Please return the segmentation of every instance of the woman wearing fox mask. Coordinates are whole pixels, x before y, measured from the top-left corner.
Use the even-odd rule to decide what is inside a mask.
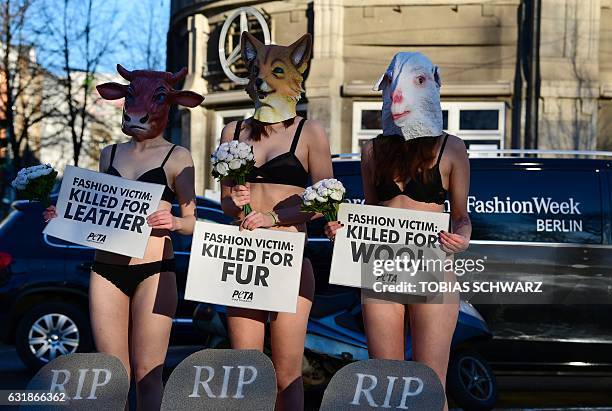
[[[194,108],[205,99],[197,93],[172,88],[188,74],[185,68],[177,73],[142,70],[130,71],[117,64],[118,73],[131,84],[106,83],[98,85],[97,90],[105,100],[125,99],[122,117],[122,132],[131,137],[128,142],[106,146],[100,154],[99,168],[101,172],[133,180],[163,185],[164,189],[158,209],[147,217],[147,222],[152,229],[143,259],[101,251],[96,252],[89,283],[90,319],[97,351],[113,355],[121,360],[128,374],[136,383],[137,410],[159,410],[163,393],[162,374],[177,302],[177,291],[172,244],[170,230],[186,235],[192,234],[195,222],[195,209],[194,168],[191,155],[187,149],[172,144],[164,139],[163,134],[167,124],[169,108],[173,103]],[[178,201],[181,216],[172,216],[171,211],[173,201]],[[45,219],[56,218],[56,210],[52,205],[44,214]]]
[[[440,246],[448,255],[467,250],[471,233],[471,224],[467,210],[467,197],[469,189],[470,171],[466,148],[462,140],[443,132],[439,90],[441,85],[439,70],[428,58],[419,53],[400,52],[395,55],[386,71],[375,85],[375,90],[383,90],[383,107],[382,111],[383,133],[363,146],[361,163],[363,186],[366,204],[426,211],[443,212],[446,199],[450,202],[451,232],[441,231],[439,237]],[[364,292],[363,314],[370,357],[403,360],[405,349],[405,319],[409,318],[411,333],[413,360],[423,362],[434,370],[444,386],[446,379],[450,347],[458,315],[458,299],[456,295],[444,295],[444,301],[416,304],[376,300]],[[333,239],[337,230],[342,228],[341,222],[331,222],[326,225],[326,234]],[[454,281],[454,274],[446,272],[445,280]]]
[[[287,231],[305,231],[305,223],[317,215],[300,212],[301,195],[310,177],[313,182],[332,177],[332,170],[329,143],[321,124],[296,116],[296,105],[301,96],[303,75],[310,55],[312,40],[308,33],[289,46],[265,45],[245,31],[241,39],[242,57],[248,66],[250,75],[247,91],[255,104],[255,115],[248,120],[230,123],[223,129],[221,141],[241,140],[253,146],[257,166],[245,185],[232,185],[224,183],[222,190],[222,206],[225,213],[240,219],[242,229],[252,230],[259,227]],[[276,370],[278,387],[277,410],[303,410],[303,386],[301,376],[306,327],[314,293],[314,277],[310,262],[306,257],[303,262],[297,309],[296,313],[273,313],[228,307],[228,319],[232,348],[263,350],[265,326],[269,316],[271,333],[272,359]],[[250,203],[254,211],[246,217],[241,210],[242,206]]]

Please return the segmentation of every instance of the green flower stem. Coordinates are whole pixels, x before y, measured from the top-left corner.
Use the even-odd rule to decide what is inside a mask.
[[[236,176],[236,183],[239,185],[245,185],[246,183],[246,176],[245,174],[241,174]],[[252,211],[252,206],[251,208],[250,204],[247,204],[242,207],[243,214],[244,212],[245,217],[249,215]]]

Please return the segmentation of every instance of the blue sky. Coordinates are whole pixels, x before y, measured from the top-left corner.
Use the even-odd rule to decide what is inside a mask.
[[[150,48],[153,52],[149,64],[159,71],[165,69],[166,41],[170,8],[170,0],[93,0],[93,20],[91,32],[91,52],[96,54],[102,44],[108,43],[107,38],[113,38],[111,50],[101,59],[97,72],[115,73],[115,64],[120,63],[129,69],[146,68],[147,63],[144,58],[149,30],[152,26],[153,41]],[[83,30],[86,13],[86,0],[38,0],[37,7],[32,9],[32,22],[39,34],[36,39],[38,62],[53,72],[61,73],[63,64],[63,54],[57,50],[62,45],[63,27],[63,14],[65,2],[68,1],[68,31],[73,38],[70,49],[71,59],[70,65],[76,69],[84,66]]]

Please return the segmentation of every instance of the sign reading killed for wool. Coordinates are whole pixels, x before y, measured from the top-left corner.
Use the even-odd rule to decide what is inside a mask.
[[[152,228],[147,224],[146,217],[157,210],[164,187],[158,184],[139,182],[71,166],[66,166],[57,202],[57,218],[52,219],[44,230],[46,234],[74,243],[128,256],[143,258]]]
[[[198,221],[195,225],[185,293],[186,299],[230,306],[280,312],[296,312],[305,238],[305,233],[300,233],[261,229],[240,231],[239,227]]]
[[[368,289],[380,293],[419,295],[429,295],[427,284],[440,279],[440,274],[446,271],[446,255],[439,245],[439,231],[448,230],[449,214],[442,213],[418,211],[386,207],[342,203],[339,208],[338,219],[345,225],[336,232],[329,283]]]

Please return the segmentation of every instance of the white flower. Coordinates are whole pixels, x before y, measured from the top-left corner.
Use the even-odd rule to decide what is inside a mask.
[[[227,175],[229,168],[228,164],[224,162],[220,162],[215,165],[215,169],[217,173],[223,176]]]
[[[319,196],[316,196],[316,201],[323,203],[323,202],[327,202],[327,198]]]
[[[242,165],[242,161],[239,159],[234,159],[229,162],[229,169],[234,170],[239,169]]]
[[[254,160],[254,155],[251,151],[247,156],[246,158],[249,162],[250,161]]]
[[[312,203],[311,201],[305,201],[307,200],[303,201],[303,203],[305,206],[309,206],[313,204]]]
[[[341,201],[343,196],[341,192],[339,191],[332,191],[330,195],[330,198],[336,201]]]
[[[227,151],[221,150],[219,150],[216,155],[216,157],[219,161],[223,161],[226,160],[227,156],[229,155]]]

